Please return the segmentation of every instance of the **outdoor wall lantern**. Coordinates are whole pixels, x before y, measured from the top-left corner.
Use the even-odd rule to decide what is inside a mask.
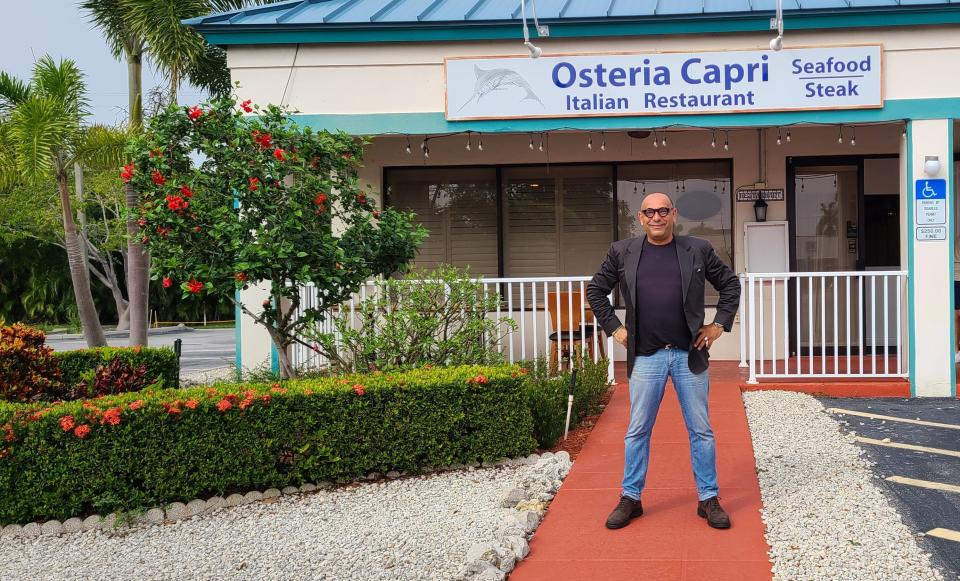
[[[549,26],[545,25],[540,25],[537,18],[536,7],[536,0],[520,0],[524,41],[524,44],[530,52],[530,56],[534,59],[539,58],[542,54],[542,49],[534,45],[530,40],[525,10],[525,6],[528,1],[531,2],[533,10],[533,17],[538,36],[544,37],[549,36]]]
[[[935,176],[939,174],[941,168],[940,163],[938,156],[925,156],[924,168],[924,172],[929,176]]]
[[[765,200],[761,199],[757,199],[754,203],[753,207],[755,214],[755,218],[757,222],[765,222],[767,215],[767,209],[768,205]]]

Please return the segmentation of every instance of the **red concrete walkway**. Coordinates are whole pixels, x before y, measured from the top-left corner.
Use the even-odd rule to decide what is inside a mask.
[[[710,401],[710,416],[717,443],[721,503],[730,514],[733,525],[730,530],[713,530],[696,513],[696,494],[689,455],[689,444],[675,393],[669,385],[652,435],[650,468],[642,500],[645,514],[623,529],[611,531],[604,527],[605,518],[618,501],[623,467],[623,437],[628,421],[629,397],[626,382],[619,383],[611,401],[598,422],[532,540],[530,554],[510,576],[511,581],[617,580],[770,580],[772,575],[760,512],[761,502],[750,436],[740,389],[740,374],[735,365],[713,365]]]

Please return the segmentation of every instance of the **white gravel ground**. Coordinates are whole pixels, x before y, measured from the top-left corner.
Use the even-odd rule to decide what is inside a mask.
[[[853,435],[842,433],[838,424],[814,397],[790,392],[765,391],[744,393],[744,398],[751,431],[763,502],[762,516],[766,524],[775,580],[811,579],[871,580],[942,580],[940,572],[932,567],[928,553],[919,548],[912,533],[902,522],[899,515],[874,481],[869,462],[854,442]]]
[[[237,507],[221,509],[208,515],[164,525],[141,525],[118,532],[95,531],[33,538],[0,538],[0,579],[313,579],[342,580],[409,579],[452,579],[465,563],[468,549],[475,543],[492,542],[505,517],[516,510],[500,507],[503,496],[523,478],[539,477],[545,460],[536,465],[515,465],[461,470],[294,495]]]

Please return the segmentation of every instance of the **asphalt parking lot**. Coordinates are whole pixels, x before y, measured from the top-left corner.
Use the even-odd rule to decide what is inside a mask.
[[[186,329],[180,330],[162,329],[162,334],[152,330],[148,336],[148,342],[151,347],[164,346],[172,347],[176,339],[182,339],[181,373],[191,373],[210,370],[235,365],[235,329]],[[47,335],[47,344],[59,351],[85,348],[86,344],[80,335]],[[126,346],[130,343],[126,333],[109,333],[107,338],[109,346]]]
[[[873,399],[855,398],[847,399],[819,398],[823,404],[839,422],[846,423],[846,428],[856,434],[858,442],[874,465],[874,473],[902,516],[906,525],[917,534],[921,547],[933,555],[934,563],[942,569],[947,579],[960,579],[960,402],[956,399]]]

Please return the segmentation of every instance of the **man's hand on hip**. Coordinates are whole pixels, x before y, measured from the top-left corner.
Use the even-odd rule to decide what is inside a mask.
[[[621,326],[614,332],[613,337],[616,341],[624,347],[628,347],[628,332],[625,326]]]
[[[710,325],[705,325],[700,328],[696,339],[694,343],[694,347],[699,350],[710,347],[723,333],[723,328],[717,325],[709,324]]]

